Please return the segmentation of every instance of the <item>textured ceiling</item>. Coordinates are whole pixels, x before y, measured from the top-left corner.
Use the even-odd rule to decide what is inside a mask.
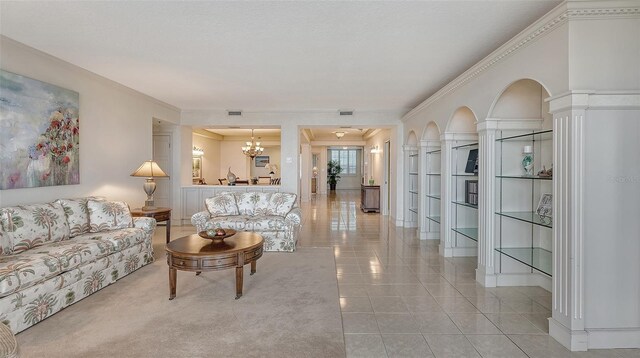
[[[183,109],[308,110],[354,109],[358,111],[381,110],[398,111],[409,110],[555,6],[561,1],[533,0],[479,1],[368,2],[93,2],[0,2],[0,33],[139,91]]]

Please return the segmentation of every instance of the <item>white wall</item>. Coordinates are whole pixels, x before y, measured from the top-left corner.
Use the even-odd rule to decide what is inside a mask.
[[[383,171],[384,167],[383,159],[384,159],[383,151],[385,142],[390,140],[391,133],[389,129],[382,129],[382,130],[366,141],[365,155],[368,165],[365,182],[368,182],[368,178],[373,178],[376,185],[381,185],[383,181],[384,175]],[[377,146],[380,152],[376,154],[370,152],[371,146]]]
[[[252,162],[250,160],[246,155],[244,155],[241,148],[247,144],[243,141],[220,141],[220,154],[221,152],[219,171],[217,178],[226,178],[229,170],[242,180],[246,180],[251,176],[250,171],[250,166]]]
[[[75,91],[79,93],[80,129],[80,184],[76,185],[6,190],[0,191],[0,206],[45,202],[64,197],[77,197],[89,195],[102,195],[111,199],[127,201],[132,207],[140,207],[146,198],[142,186],[144,179],[129,176],[144,161],[152,158],[152,117],[178,124],[180,114],[178,109],[61,60],[0,35],[0,61],[2,69]]]
[[[194,133],[192,137],[193,144],[192,147],[195,146],[203,149],[204,153],[202,157],[202,174],[207,184],[212,185],[219,184],[217,178],[223,178],[219,176],[220,172],[220,143],[221,141]]]

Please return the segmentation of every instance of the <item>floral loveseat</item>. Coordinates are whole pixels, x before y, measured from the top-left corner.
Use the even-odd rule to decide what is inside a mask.
[[[153,218],[132,218],[127,203],[113,202],[98,198],[56,200],[52,203],[0,208],[0,320],[9,326],[15,334],[37,323],[68,306],[114,282],[118,279],[153,261],[151,238],[156,224]]]
[[[191,221],[198,231],[221,227],[234,229],[240,231],[249,231],[258,233],[264,238],[264,251],[284,251],[291,252],[295,251],[302,220],[301,211],[296,205],[298,195],[290,193],[275,193],[249,192],[243,193],[223,192],[217,194],[213,197],[205,200],[207,211],[198,212],[192,216]]]

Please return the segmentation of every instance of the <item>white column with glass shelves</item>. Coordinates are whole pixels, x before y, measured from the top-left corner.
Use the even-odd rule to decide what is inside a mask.
[[[420,197],[421,203],[419,212],[421,223],[420,239],[424,240],[429,239],[436,240],[440,238],[440,215],[441,187],[440,183],[441,179],[440,169],[441,165],[441,149],[439,141],[423,141],[421,144],[421,150],[424,155],[420,167],[425,169],[419,171],[421,180],[421,193]]]
[[[458,184],[457,173],[457,164],[453,161],[459,157],[454,156],[454,146],[462,145],[462,143],[468,144],[477,141],[477,133],[445,133],[441,135],[441,171],[440,180],[441,186],[440,209],[440,246],[439,251],[441,255],[445,257],[460,256],[465,256],[464,254],[477,250],[476,248],[470,249],[462,246],[458,247],[456,240],[459,233],[453,231],[454,228],[458,229],[463,227],[455,226],[458,222],[454,220],[454,202],[458,201],[456,185]],[[476,214],[476,223],[477,221],[477,212]]]
[[[479,168],[482,168],[478,176],[479,185],[478,216],[479,214],[478,227],[478,266],[476,270],[476,281],[487,287],[496,287],[494,244],[495,181],[495,142],[497,126],[497,120],[488,119],[478,124],[479,142]]]
[[[405,201],[405,206],[404,227],[409,228],[418,227],[419,182],[418,178],[419,154],[417,146],[412,146],[406,145],[403,147],[405,154],[405,160],[407,171],[405,186],[406,190]]]
[[[541,130],[509,131],[503,130],[496,133],[495,145],[496,161],[495,179],[496,183],[495,240],[497,284],[499,286],[536,285],[551,291],[552,262],[553,224],[551,217],[542,217],[535,212],[543,194],[553,194],[553,177],[536,175],[543,168],[550,169],[553,165],[553,130]],[[523,158],[525,151],[533,154],[533,167],[530,174],[523,168]]]
[[[472,201],[467,195],[468,187],[475,187],[477,193],[478,182],[477,184],[478,172],[473,168],[474,164],[469,165],[468,160],[472,151],[478,151],[478,138],[474,135],[474,139],[460,140],[456,140],[452,146],[451,166],[452,190],[451,203],[452,201],[451,214],[452,256],[459,257],[477,256],[478,250],[477,244],[478,238],[478,206],[477,201]]]

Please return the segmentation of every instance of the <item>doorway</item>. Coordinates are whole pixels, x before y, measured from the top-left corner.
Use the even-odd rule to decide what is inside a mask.
[[[157,185],[154,195],[154,199],[156,207],[172,207],[171,192],[171,186],[173,174],[172,167],[172,137],[170,133],[164,134],[157,134],[153,133],[153,160],[170,176],[166,178],[157,178],[156,181]]]
[[[382,202],[381,215],[389,215],[390,199],[391,199],[390,192],[390,175],[391,159],[390,153],[391,145],[390,141],[385,141],[384,144],[383,156],[384,154],[383,161],[384,166],[383,169]]]

